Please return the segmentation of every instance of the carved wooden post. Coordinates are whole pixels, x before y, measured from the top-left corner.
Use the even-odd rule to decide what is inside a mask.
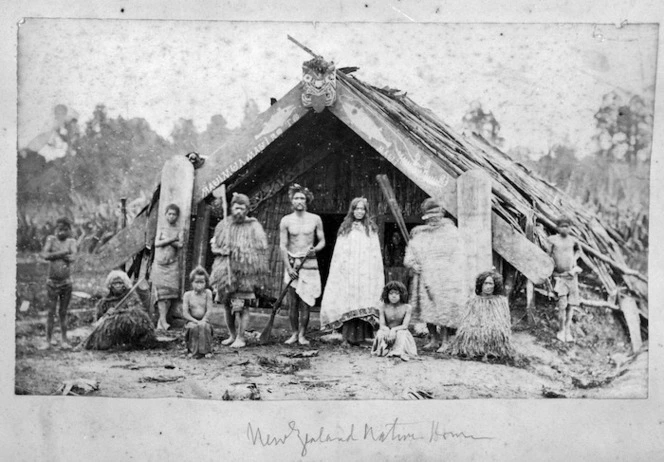
[[[491,218],[492,214],[491,203],[491,178],[483,170],[470,170],[459,176],[457,184],[458,226],[461,236],[462,245],[466,254],[466,277],[469,294],[473,293],[475,277],[480,273],[491,269],[493,265],[492,250],[492,225]]]
[[[196,226],[195,231],[195,239],[194,237],[195,246],[194,265],[205,267],[206,263],[206,259],[209,243],[210,209],[204,201],[201,201],[198,205]]]

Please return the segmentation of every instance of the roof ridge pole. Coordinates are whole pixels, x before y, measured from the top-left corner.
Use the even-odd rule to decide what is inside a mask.
[[[314,52],[309,48],[301,43],[291,36],[287,35],[288,39],[294,43],[305,51],[310,54],[315,58],[322,58],[322,56],[317,54]]]

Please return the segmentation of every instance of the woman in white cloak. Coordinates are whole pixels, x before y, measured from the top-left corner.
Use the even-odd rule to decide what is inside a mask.
[[[352,200],[347,214],[339,230],[331,263],[330,270],[321,304],[320,319],[322,330],[341,328],[344,339],[351,344],[358,344],[373,337],[373,328],[378,326],[378,307],[385,280],[380,246],[376,225],[370,215],[366,198],[357,197]]]

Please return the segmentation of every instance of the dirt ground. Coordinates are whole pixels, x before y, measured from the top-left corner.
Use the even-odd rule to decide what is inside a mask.
[[[313,336],[311,346],[287,346],[280,342],[265,346],[253,345],[238,351],[220,345],[221,336],[215,336],[216,350],[212,359],[187,359],[181,333],[175,332],[161,338],[160,347],[151,350],[131,351],[39,350],[44,343],[42,329],[37,326],[31,334],[17,336],[16,373],[16,394],[56,394],[66,380],[89,379],[99,382],[99,389],[89,395],[113,397],[177,397],[210,399],[243,399],[281,400],[292,399],[413,399],[412,391],[424,391],[436,399],[493,398],[604,398],[626,398],[647,397],[647,350],[634,357],[622,352],[605,357],[603,351],[593,352],[578,345],[552,349],[530,332],[516,332],[512,340],[519,356],[513,364],[496,364],[452,358],[443,354],[422,352],[418,359],[406,362],[396,359],[371,357],[369,346],[353,347],[325,343]],[[71,337],[75,343],[83,339],[90,329],[84,327],[73,331]],[[280,341],[286,338],[286,331],[277,331]],[[426,339],[417,338],[419,348]]]
[[[317,328],[317,319],[312,319],[309,346],[287,346],[282,343],[288,337],[286,317],[279,316],[275,327],[272,344],[259,346],[256,339],[266,318],[265,314],[254,314],[249,347],[237,351],[219,344],[226,334],[219,321],[215,331],[215,354],[209,359],[187,359],[182,330],[169,331],[156,349],[137,351],[96,351],[51,349],[44,351],[44,312],[40,309],[38,286],[33,277],[38,272],[19,269],[17,296],[15,388],[17,394],[48,395],[61,393],[64,382],[82,379],[98,383],[98,390],[88,391],[74,387],[71,392],[94,396],[140,398],[176,397],[205,399],[318,400],[411,399],[429,396],[436,399],[513,398],[647,398],[648,358],[647,345],[636,355],[631,354],[628,338],[612,313],[597,309],[578,312],[574,326],[577,340],[572,344],[563,344],[555,338],[555,313],[551,304],[541,303],[537,307],[535,325],[526,327],[518,310],[513,310],[513,344],[518,356],[508,364],[463,360],[443,354],[421,351],[426,338],[416,337],[420,357],[407,363],[397,359],[371,357],[369,344],[357,348],[323,341]],[[93,299],[75,299],[72,307],[70,339],[75,346],[84,339],[91,329]],[[20,311],[21,297],[31,296],[32,305],[28,310]],[[83,286],[92,294],[96,293],[94,284],[81,285],[75,280],[75,290]]]

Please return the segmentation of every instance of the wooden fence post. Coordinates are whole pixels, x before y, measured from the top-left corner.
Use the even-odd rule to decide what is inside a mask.
[[[491,270],[493,265],[492,248],[492,237],[491,178],[484,171],[478,169],[465,172],[459,176],[457,184],[458,226],[461,236],[462,245],[466,254],[466,277],[468,294],[472,294],[474,289],[474,282],[477,275],[484,271]]]

